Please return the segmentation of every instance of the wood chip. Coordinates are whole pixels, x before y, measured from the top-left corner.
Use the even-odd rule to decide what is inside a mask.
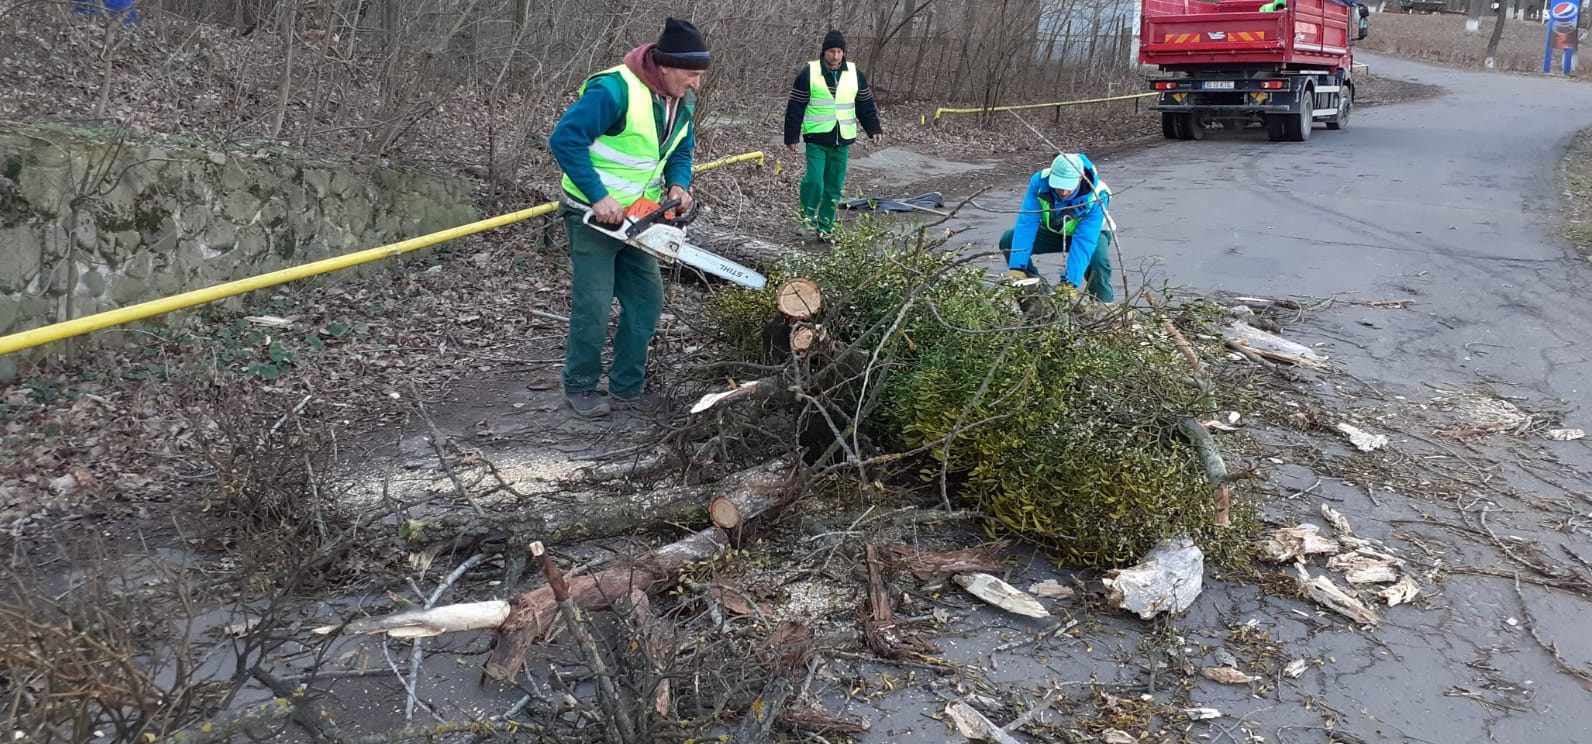
[[[1033,584],[1030,588],[1030,593],[1037,597],[1062,599],[1073,597],[1075,593],[1073,588],[1062,584],[1055,580],[1046,580]]]
[[[998,608],[1017,614],[1035,618],[1049,617],[1050,613],[1034,598],[994,576],[985,573],[958,574],[952,579],[974,596]]]
[[[1348,423],[1338,423],[1335,428],[1348,437],[1351,443],[1362,452],[1371,452],[1388,444],[1389,440],[1385,435],[1368,433]]]
[[[1420,592],[1419,586],[1412,577],[1406,576],[1394,585],[1381,590],[1378,594],[1390,607],[1412,601]]]
[[[971,740],[995,742],[999,744],[1020,744],[1018,740],[1008,734],[971,706],[961,701],[955,701],[946,706],[945,713],[961,735]]]
[[[1308,662],[1304,659],[1298,659],[1291,662],[1283,668],[1283,675],[1290,678],[1297,678],[1303,674],[1308,667]]]
[[[1377,613],[1358,599],[1349,594],[1324,575],[1312,577],[1301,565],[1298,569],[1301,585],[1307,596],[1326,607],[1362,624],[1379,625],[1382,619]]]
[[[1321,513],[1323,517],[1333,529],[1338,536],[1346,536],[1352,534],[1352,528],[1346,517],[1328,504],[1322,503],[1320,509]]]
[[[1545,437],[1551,440],[1558,441],[1572,441],[1579,440],[1585,437],[1585,433],[1583,429],[1575,428],[1567,428],[1563,429],[1556,429],[1545,431]]]
[[[1224,684],[1247,684],[1255,681],[1260,678],[1248,675],[1233,667],[1205,667],[1200,670],[1203,677]]]
[[[1303,524],[1298,526],[1274,530],[1260,545],[1260,554],[1262,559],[1275,563],[1283,563],[1298,560],[1310,555],[1337,553],[1341,548],[1338,542],[1319,534],[1319,528],[1312,524]]]
[[[1119,729],[1107,729],[1101,732],[1101,741],[1105,744],[1136,744],[1138,740],[1130,734]]]

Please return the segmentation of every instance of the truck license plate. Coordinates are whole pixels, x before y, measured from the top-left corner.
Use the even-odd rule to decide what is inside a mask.
[[[1204,81],[1202,88],[1210,90],[1230,90],[1234,89],[1234,81]]]

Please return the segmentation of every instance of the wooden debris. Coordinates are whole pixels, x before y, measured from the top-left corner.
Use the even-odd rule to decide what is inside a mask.
[[[1050,617],[1050,613],[1034,598],[1000,579],[987,573],[956,574],[953,580],[971,594],[985,602],[1008,612],[1034,618]]]
[[[805,278],[796,278],[784,282],[776,291],[776,305],[781,314],[793,320],[807,320],[816,316],[822,307],[822,291],[815,281]]]
[[[1298,569],[1300,583],[1307,596],[1319,603],[1359,623],[1374,625],[1380,625],[1381,619],[1377,613],[1358,599],[1347,593],[1324,575],[1313,577],[1300,565]]]
[[[1001,567],[994,553],[1003,545],[999,543],[989,547],[976,547],[944,552],[925,551],[899,542],[882,546],[886,559],[907,569],[920,581],[928,582],[958,574],[999,571]]]
[[[1197,721],[1214,719],[1223,716],[1218,709],[1206,707],[1197,707],[1195,708],[1187,708],[1180,710],[1188,719]]]
[[[871,727],[868,721],[862,718],[834,713],[810,706],[788,708],[777,716],[776,721],[779,725],[786,728],[824,733],[849,734],[859,734],[868,732]]]
[[[781,621],[754,650],[755,657],[770,668],[770,677],[743,717],[732,737],[734,741],[751,743],[770,741],[772,727],[791,699],[798,691],[798,679],[811,657],[815,641],[815,635],[811,628],[797,622]]]
[[[324,635],[339,632],[352,635],[383,633],[395,638],[419,638],[440,635],[445,633],[496,627],[508,617],[510,611],[509,602],[502,600],[485,601],[450,605],[426,609],[415,609],[380,617],[358,618],[344,625],[330,625],[314,628],[313,633]]]
[[[1138,740],[1130,734],[1119,729],[1112,728],[1101,731],[1101,741],[1105,744],[1137,744]]]
[[[760,381],[754,381],[745,382],[730,390],[703,395],[690,409],[690,414],[697,414],[708,410],[720,404],[752,396],[757,392]]]
[[[626,610],[639,643],[640,650],[645,653],[651,679],[656,681],[652,694],[652,708],[660,717],[673,715],[673,700],[670,680],[667,668],[674,656],[676,645],[673,634],[666,630],[662,621],[652,612],[649,598],[645,592],[635,589],[626,599]]]
[[[903,632],[896,621],[888,586],[883,577],[883,569],[875,546],[869,543],[864,550],[868,573],[867,596],[867,612],[863,624],[864,635],[870,649],[884,658],[900,660],[940,651],[934,643],[913,634]]]
[[[1201,674],[1206,678],[1224,684],[1248,684],[1261,678],[1248,675],[1233,667],[1223,666],[1221,667],[1205,667],[1201,669]]]
[[[1035,583],[1030,588],[1030,593],[1037,597],[1062,599],[1072,597],[1076,594],[1073,588],[1062,584],[1052,579]]]
[[[1308,662],[1304,659],[1296,659],[1285,666],[1282,672],[1284,676],[1291,678],[1297,678],[1303,674],[1308,667]]]
[[[1585,433],[1583,429],[1577,428],[1566,428],[1562,429],[1554,429],[1546,431],[1544,435],[1547,439],[1558,441],[1572,441],[1579,440],[1585,437]]]
[[[1371,452],[1389,444],[1388,436],[1366,432],[1348,423],[1339,423],[1334,427],[1340,432],[1346,435],[1354,446],[1362,452]]]
[[[1412,601],[1421,591],[1414,578],[1406,576],[1395,584],[1378,592],[1378,596],[1384,600],[1389,607],[1395,606]]]
[[[1403,562],[1396,558],[1357,551],[1334,556],[1327,563],[1327,569],[1344,572],[1346,581],[1351,584],[1380,583],[1392,583],[1399,579],[1399,568]]]
[[[1264,358],[1310,368],[1322,368],[1329,358],[1303,345],[1259,329],[1241,321],[1234,321],[1223,327],[1222,332],[1227,345],[1243,352],[1251,353]]]
[[[1306,523],[1295,527],[1275,529],[1260,545],[1260,557],[1264,560],[1275,563],[1295,561],[1314,554],[1336,554],[1341,548],[1338,542],[1320,535],[1318,526]]]
[[[1346,518],[1338,511],[1324,502],[1319,509],[1322,515],[1338,536],[1347,536],[1352,534],[1352,527]]]
[[[1229,526],[1231,501],[1227,483],[1229,476],[1218,447],[1204,424],[1193,418],[1183,418],[1178,421],[1178,429],[1195,447],[1199,454],[1208,479],[1216,489],[1213,497],[1217,505],[1217,512],[1214,518],[1215,524],[1219,526]]]
[[[1020,744],[1020,742],[995,724],[967,703],[962,701],[955,701],[946,706],[945,713],[961,735],[971,740],[994,742],[998,744]]]
[[[1107,590],[1107,599],[1110,606],[1131,611],[1147,620],[1162,612],[1180,612],[1191,605],[1202,589],[1203,571],[1203,552],[1187,538],[1176,538],[1159,544],[1147,554],[1143,562],[1129,568],[1109,571],[1103,581]]]

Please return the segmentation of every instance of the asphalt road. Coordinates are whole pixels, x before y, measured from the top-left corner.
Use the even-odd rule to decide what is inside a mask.
[[[1572,136],[1592,123],[1592,86],[1563,79],[1457,71],[1362,54],[1377,74],[1439,85],[1447,91],[1435,99],[1357,110],[1346,132],[1316,128],[1306,143],[1272,143],[1258,129],[1160,145],[1098,163],[1116,192],[1113,207],[1130,287],[1169,285],[1196,294],[1224,291],[1266,297],[1339,298],[1286,329],[1288,336],[1331,353],[1336,370],[1304,383],[1335,409],[1382,422],[1393,443],[1377,456],[1355,452],[1326,434],[1275,428],[1250,433],[1279,457],[1262,460],[1264,511],[1282,521],[1321,520],[1314,510],[1325,501],[1349,515],[1359,534],[1386,542],[1432,579],[1418,605],[1384,609],[1387,622],[1375,630],[1354,628],[1311,604],[1208,572],[1205,593],[1174,625],[1179,642],[1164,648],[1149,639],[1150,626],[1128,617],[1092,617],[1091,643],[1040,644],[1003,655],[982,640],[1040,629],[986,612],[968,615],[964,643],[946,656],[985,668],[992,681],[1099,685],[1118,694],[1141,690],[1159,658],[1208,665],[1212,647],[1235,648],[1231,628],[1250,622],[1281,645],[1285,657],[1311,660],[1305,676],[1237,688],[1200,681],[1191,700],[1224,711],[1220,720],[1160,726],[1217,741],[1320,742],[1580,742],[1592,728],[1592,642],[1583,626],[1592,602],[1580,588],[1542,587],[1543,576],[1584,577],[1589,570],[1592,445],[1521,435],[1445,440],[1437,400],[1452,390],[1480,391],[1568,427],[1592,428],[1592,315],[1584,311],[1592,267],[1557,235],[1557,167]],[[1404,493],[1373,475],[1351,478],[1322,464],[1364,462],[1374,457],[1386,468],[1438,467],[1454,476],[1443,496]],[[939,702],[928,695],[887,704],[870,741],[886,741],[936,728],[921,718]],[[991,247],[1012,218],[969,210],[955,222],[962,240]],[[1022,184],[1014,181],[982,196],[980,204],[1016,206]],[[1403,310],[1354,303],[1373,300],[1412,300]],[[1044,256],[1038,263],[1048,276],[1060,272],[1062,259]],[[1040,562],[1021,581],[1054,575]],[[1503,576],[1479,576],[1465,567],[1496,570]]]

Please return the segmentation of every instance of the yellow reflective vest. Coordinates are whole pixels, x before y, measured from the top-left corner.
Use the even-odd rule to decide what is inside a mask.
[[[644,196],[657,202],[662,196],[664,168],[667,160],[685,138],[692,124],[690,114],[683,104],[667,146],[660,146],[658,130],[653,108],[653,94],[643,81],[625,65],[621,64],[590,76],[577,92],[583,95],[591,80],[601,75],[615,73],[625,83],[627,105],[623,130],[615,135],[601,135],[587,148],[593,166],[610,195],[626,208]],[[596,201],[581,192],[566,174],[562,180],[563,190],[588,205]]]
[[[859,88],[858,76],[853,65],[848,62],[843,64],[834,93],[830,93],[824,72],[825,68],[821,60],[809,61],[809,99],[805,112],[802,127],[802,134],[824,134],[839,126],[839,135],[846,140],[857,139],[857,121],[855,103]]]

